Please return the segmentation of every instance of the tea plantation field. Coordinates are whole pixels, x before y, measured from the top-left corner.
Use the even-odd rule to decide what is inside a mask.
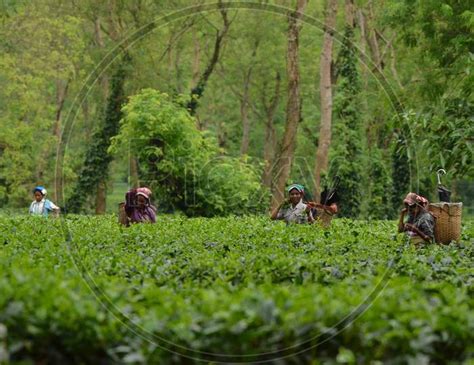
[[[344,364],[472,364],[474,353],[474,221],[464,221],[462,243],[414,248],[405,242],[403,235],[396,235],[396,222],[382,221],[367,222],[336,219],[329,231],[313,226],[287,226],[264,217],[193,219],[176,216],[160,216],[156,225],[137,225],[127,229],[119,226],[112,215],[100,217],[74,216],[58,220],[0,216],[0,363],[45,364],[177,364],[200,363]]]

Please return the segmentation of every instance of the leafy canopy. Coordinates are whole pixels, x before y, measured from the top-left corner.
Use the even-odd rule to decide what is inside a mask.
[[[131,98],[129,102],[123,109],[124,117],[121,122],[120,133],[113,139],[110,151],[114,153],[128,153],[137,159],[141,184],[152,188],[161,207],[166,210],[180,210],[189,215],[213,216],[231,213],[242,214],[259,207],[259,198],[264,197],[259,181],[259,171],[247,161],[222,155],[213,136],[197,129],[195,120],[183,106],[185,102],[184,97],[180,96],[173,98],[166,94],[153,89],[145,89]]]

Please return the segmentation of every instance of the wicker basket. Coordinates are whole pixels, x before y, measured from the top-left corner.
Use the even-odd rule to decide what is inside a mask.
[[[329,213],[325,210],[321,208],[316,208],[317,212],[317,216],[315,217],[316,221],[316,223],[320,224],[322,227],[327,228],[330,226],[333,215]]]
[[[441,243],[448,244],[452,241],[459,241],[461,236],[461,223],[462,203],[450,203],[443,202],[439,203],[433,203],[429,205],[429,211],[435,217],[436,221],[434,233],[436,242]]]

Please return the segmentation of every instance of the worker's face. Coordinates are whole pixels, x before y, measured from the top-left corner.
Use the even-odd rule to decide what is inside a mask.
[[[417,215],[419,211],[419,207],[415,204],[411,205],[408,205],[406,206],[408,211],[409,215],[415,216]]]
[[[147,203],[147,199],[143,196],[142,195],[138,195],[137,198],[137,204],[139,208],[141,208],[145,207]]]
[[[289,198],[290,202],[294,205],[298,204],[302,197],[302,193],[300,192],[296,189],[292,189],[289,193]]]
[[[36,191],[35,190],[34,197],[36,201],[36,202],[40,202],[43,198],[43,195],[40,193],[42,192]]]

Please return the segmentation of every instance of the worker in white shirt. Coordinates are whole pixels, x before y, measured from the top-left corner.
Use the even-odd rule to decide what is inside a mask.
[[[36,186],[33,191],[34,196],[35,200],[31,204],[28,212],[32,215],[38,215],[47,217],[51,213],[56,216],[59,214],[60,208],[52,202],[46,198],[47,193],[46,189],[42,186]]]

